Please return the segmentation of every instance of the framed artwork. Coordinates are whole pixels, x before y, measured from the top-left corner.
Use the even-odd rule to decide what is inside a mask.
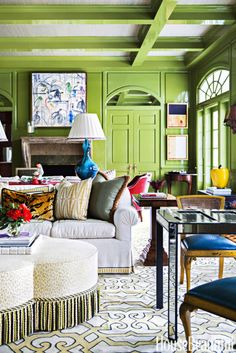
[[[35,127],[70,127],[72,124],[74,119],[77,114],[86,112],[86,73],[32,73],[32,121]]]
[[[167,106],[167,128],[187,128],[188,126],[188,104],[186,103],[168,103]]]
[[[188,135],[168,135],[167,138],[167,160],[187,160],[188,158]]]

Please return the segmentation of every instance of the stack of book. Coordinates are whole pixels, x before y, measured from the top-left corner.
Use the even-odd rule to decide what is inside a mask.
[[[206,189],[207,193],[213,194],[211,195],[227,196],[231,195],[232,191],[230,188],[221,188],[213,187],[209,187]]]
[[[31,235],[30,236],[28,232],[23,232],[18,236],[16,237],[10,236],[6,234],[0,234],[0,255],[26,255],[31,254],[34,247],[37,242],[38,235]]]
[[[66,175],[65,180],[71,183],[76,183],[81,181],[81,179],[77,176],[67,176]]]
[[[141,198],[148,199],[166,199],[167,197],[167,195],[165,193],[161,192],[148,192],[146,193],[140,193]]]

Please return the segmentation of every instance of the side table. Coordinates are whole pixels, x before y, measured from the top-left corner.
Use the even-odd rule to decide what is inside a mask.
[[[157,199],[159,198],[146,199],[140,197],[136,199],[137,202],[140,207],[151,207],[150,232],[150,238],[148,242],[141,255],[141,261],[142,259],[145,266],[156,266],[156,234],[158,234],[158,224],[156,220],[156,211],[162,207],[168,207],[177,206],[177,204],[175,196],[168,194],[166,199]],[[163,266],[168,266],[168,258],[167,254],[163,248],[163,259],[161,259]]]
[[[192,192],[192,177],[198,174],[190,174],[186,173],[184,174],[171,172],[167,174],[165,174],[165,178],[167,182],[168,188],[168,193],[171,194],[171,190],[172,182],[184,182],[188,184],[187,194],[191,194]]]

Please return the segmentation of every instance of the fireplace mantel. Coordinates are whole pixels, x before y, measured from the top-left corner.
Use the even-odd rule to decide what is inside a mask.
[[[73,140],[63,137],[22,137],[21,142],[24,165],[27,168],[35,167],[35,164],[38,162],[42,164],[53,165],[62,165],[64,164],[75,165],[77,161],[81,158],[83,154],[82,145],[83,141],[78,139],[79,140]]]

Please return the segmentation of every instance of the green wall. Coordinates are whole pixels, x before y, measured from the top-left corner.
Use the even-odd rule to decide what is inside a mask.
[[[161,128],[163,136],[162,163],[162,167],[171,169],[173,167],[178,168],[178,162],[172,163],[166,163],[165,150],[165,129],[166,121],[165,117],[166,111],[165,102],[180,102],[184,92],[188,91],[187,73],[182,70],[177,71],[176,69],[167,72],[164,70],[147,72],[128,71],[124,71],[117,68],[116,71],[108,72],[104,71],[90,72],[84,67],[76,68],[75,66],[74,71],[83,71],[87,72],[87,99],[88,111],[97,113],[102,123],[105,115],[107,97],[115,90],[125,86],[140,86],[151,92],[154,92],[160,99],[162,106]],[[13,161],[15,166],[22,166],[20,143],[20,136],[27,136],[27,123],[30,119],[30,103],[31,91],[30,72],[37,71],[37,66],[33,71],[22,71],[0,72],[0,94],[7,94],[12,98],[14,108],[13,117],[14,124],[13,125]],[[95,141],[93,144],[93,157],[99,164],[101,168],[106,168],[106,141]],[[32,136],[67,136],[69,128],[37,128]],[[47,62],[45,62],[45,71],[50,71],[47,67]]]
[[[88,111],[97,113],[103,125],[106,112],[106,102],[109,96],[116,90],[126,86],[135,86],[142,87],[158,96],[161,103],[161,159],[161,174],[173,169],[187,169],[187,163],[175,162],[166,161],[166,134],[186,133],[187,130],[183,131],[179,129],[166,129],[166,102],[183,102],[188,92],[188,75],[186,70],[182,64],[166,64],[166,68],[162,65],[160,69],[132,70],[132,68],[118,68],[108,71],[104,69],[93,67],[93,69],[86,67],[78,67],[75,62],[73,67],[70,66],[70,70],[63,70],[63,67],[58,66],[52,71],[83,71],[87,73],[87,101]],[[30,73],[39,71],[50,72],[52,69],[47,64],[47,60],[42,58],[40,62],[40,70],[37,66],[26,69],[18,68],[17,60],[15,63],[16,68],[11,67],[0,70],[0,95],[6,95],[12,100],[13,112],[13,126],[12,130],[13,138],[13,160],[14,166],[22,166],[20,139],[21,136],[27,136],[27,123],[30,119],[30,104],[31,90]],[[102,169],[106,169],[106,141],[95,141],[93,144],[93,157]],[[37,128],[32,136],[67,136],[69,132],[69,128]]]

